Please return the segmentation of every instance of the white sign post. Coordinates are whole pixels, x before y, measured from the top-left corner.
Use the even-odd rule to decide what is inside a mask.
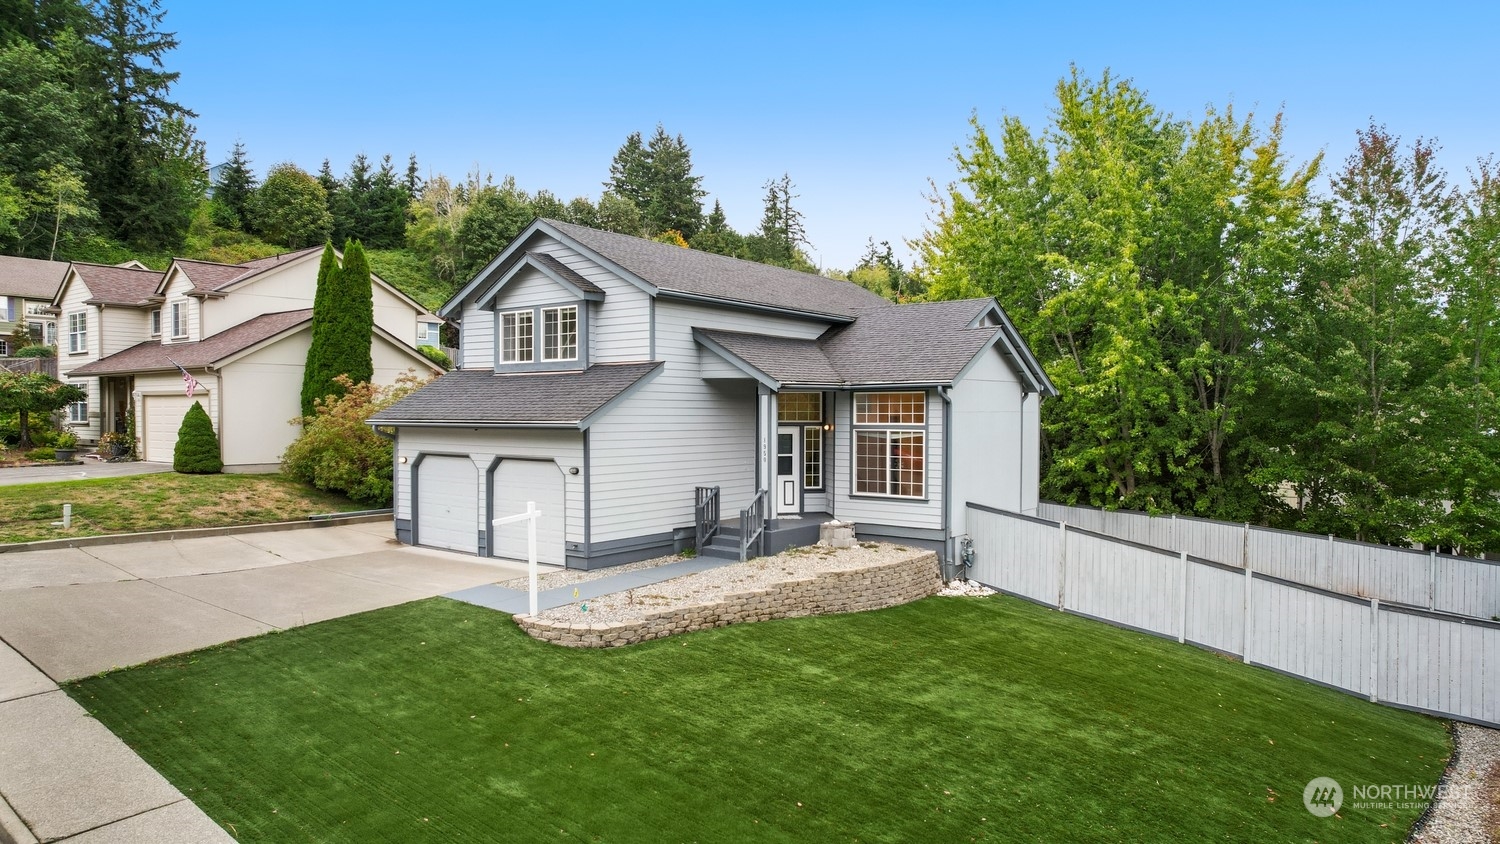
[[[494,519],[492,523],[494,528],[524,520],[528,521],[528,556],[529,578],[529,615],[534,618],[538,613],[538,568],[536,535],[537,521],[541,514],[536,508],[535,502],[527,501],[527,510],[523,513]]]

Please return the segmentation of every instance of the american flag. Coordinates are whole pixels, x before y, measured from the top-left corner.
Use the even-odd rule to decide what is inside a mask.
[[[174,364],[182,373],[185,384],[185,393],[187,397],[193,397],[195,391],[200,385],[192,375],[182,366],[169,358],[168,360]]]

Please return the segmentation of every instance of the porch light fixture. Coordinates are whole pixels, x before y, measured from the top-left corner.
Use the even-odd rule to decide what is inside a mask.
[[[580,471],[578,467],[570,467],[568,471],[570,475],[578,475]]]
[[[406,464],[408,461],[408,457],[403,455],[399,459],[400,464]]]
[[[823,425],[823,431],[833,431],[833,424],[830,422]]]

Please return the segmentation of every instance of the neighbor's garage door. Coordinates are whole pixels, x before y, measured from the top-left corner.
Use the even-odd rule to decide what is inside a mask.
[[[467,457],[427,455],[417,466],[415,522],[416,542],[421,545],[477,554],[477,532],[479,528],[477,471],[473,462]]]
[[[142,414],[145,421],[145,434],[143,438],[144,461],[168,463],[173,462],[178,433],[186,414],[195,400],[182,395],[169,396],[146,396],[142,398]],[[208,409],[207,397],[198,397],[199,401]]]
[[[528,501],[534,501],[541,512],[537,532],[539,562],[561,565],[565,562],[565,529],[564,484],[562,472],[554,461],[503,459],[494,473],[491,493],[495,518],[524,512]],[[527,560],[527,527],[524,521],[496,527],[491,551],[494,556],[518,560]]]

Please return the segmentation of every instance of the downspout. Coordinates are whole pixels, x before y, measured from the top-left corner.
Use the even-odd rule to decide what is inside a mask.
[[[944,550],[942,564],[943,578],[945,582],[956,579],[958,574],[953,552],[953,543],[951,519],[952,469],[952,401],[948,387],[940,386],[936,389],[943,401],[943,490],[941,507],[943,528],[943,546]]]
[[[223,380],[221,372],[209,364],[208,369],[215,374],[216,381],[214,402],[216,410],[218,434],[221,451],[221,461],[228,441],[224,427],[224,395],[222,387]]]
[[[1026,472],[1024,458],[1024,447],[1027,431],[1026,412],[1025,407],[1030,394],[1023,386],[1020,417],[1018,428],[1018,491],[1017,512],[1025,513]]]

